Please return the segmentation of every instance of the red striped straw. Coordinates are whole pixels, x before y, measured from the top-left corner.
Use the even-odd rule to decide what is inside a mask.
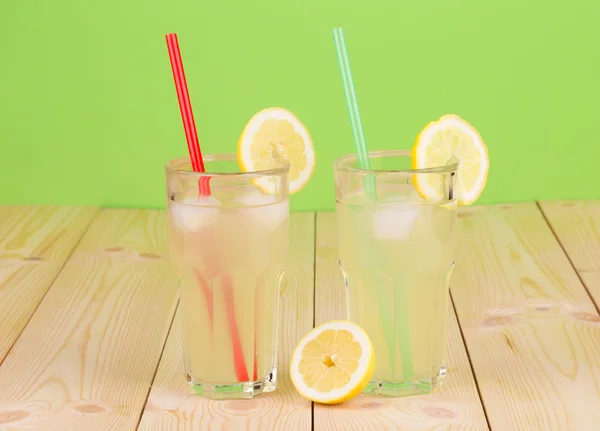
[[[204,165],[193,114],[178,41],[176,33],[166,34],[166,40],[178,98],[189,153],[193,172],[205,172]],[[223,279],[227,316],[233,344],[234,368],[239,382],[249,381],[245,360],[235,319],[233,294],[231,278],[225,274]],[[208,306],[209,317],[212,323],[213,311],[213,293],[207,284],[203,282],[201,275],[196,275],[204,292]],[[202,176],[198,182],[200,195],[208,197],[211,193],[209,184],[210,176]],[[211,266],[215,272],[218,272],[218,262],[214,262]],[[206,258],[211,256],[210,250],[205,248]]]
[[[166,40],[179,104],[193,172],[205,172],[205,169],[190,99],[184,69],[177,37],[176,33],[166,34]],[[206,196],[210,195],[209,177],[202,176],[199,181],[199,190],[201,195]]]

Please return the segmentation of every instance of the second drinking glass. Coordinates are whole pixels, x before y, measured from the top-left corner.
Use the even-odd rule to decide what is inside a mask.
[[[343,156],[334,162],[336,189],[336,208],[340,265],[345,279],[348,317],[367,332],[375,348],[376,366],[373,380],[364,392],[392,396],[401,396],[427,393],[440,384],[446,373],[445,359],[448,322],[449,277],[453,266],[453,241],[456,201],[453,193],[457,164],[452,162],[444,166],[420,170],[411,169],[410,151],[378,151],[368,153],[372,169],[359,169],[356,155]]]

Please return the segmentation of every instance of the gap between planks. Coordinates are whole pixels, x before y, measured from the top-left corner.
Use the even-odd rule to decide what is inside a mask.
[[[481,404],[487,427],[491,430],[492,429],[490,424],[488,415],[486,407],[482,400],[483,399],[479,382],[473,366],[473,361],[472,361],[470,352],[467,346],[465,336],[457,313],[456,308],[452,294],[450,289],[449,296],[450,294],[450,304],[452,308],[453,312],[456,317],[461,340],[465,348],[465,352],[467,357],[476,388],[478,397]]]
[[[555,238],[565,254],[571,266],[576,273],[581,283],[586,290],[598,313],[600,314],[600,266],[587,263],[579,255],[581,247],[592,257],[593,262],[600,262],[600,237],[593,238],[594,233],[600,232],[600,223],[595,227],[595,219],[600,220],[600,202],[575,201],[541,202],[537,201],[537,205]],[[593,206],[597,215],[587,214],[588,206]],[[581,220],[590,217],[586,224]],[[587,273],[591,273],[590,278],[586,280]],[[578,228],[576,232],[572,231],[574,227]],[[576,265],[574,259],[580,264]],[[593,244],[589,247],[588,243]],[[554,220],[553,224],[550,218]]]
[[[144,408],[140,409],[139,415],[135,429],[139,429],[140,424],[142,420],[145,409],[153,386],[156,380],[160,364],[163,359],[169,338],[173,330],[173,326],[176,320],[178,313],[180,300],[178,299],[176,303],[175,310],[171,319],[171,322],[164,341],[158,361],[157,361],[153,376],[150,383],[145,397]],[[183,372],[182,377],[183,379]]]

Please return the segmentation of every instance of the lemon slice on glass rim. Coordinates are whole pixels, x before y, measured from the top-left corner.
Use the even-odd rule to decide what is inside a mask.
[[[366,332],[357,325],[348,321],[330,321],[311,330],[300,342],[293,353],[290,365],[290,373],[293,384],[303,397],[316,402],[326,404],[336,404],[347,400],[361,393],[369,382],[375,369],[375,359],[373,347]]]
[[[311,177],[315,166],[315,152],[313,142],[307,129],[294,114],[283,108],[273,107],[259,112],[252,117],[245,127],[238,141],[238,164],[244,172],[264,170],[280,167],[282,160],[290,163],[289,181],[289,193],[293,194],[299,191],[307,184]],[[274,187],[267,176],[253,181],[255,185],[267,193],[271,193]]]
[[[489,168],[489,160],[487,148],[477,130],[464,120],[456,115],[446,115],[435,121],[431,122],[420,132],[412,149],[412,161],[413,169],[423,169],[443,166],[453,161],[458,162],[457,176],[455,186],[457,201],[459,205],[470,205],[478,199],[486,185]],[[416,174],[414,178],[414,186],[418,193],[426,199],[436,200],[442,198],[441,192],[444,188],[437,184],[442,178],[438,175],[422,175]]]

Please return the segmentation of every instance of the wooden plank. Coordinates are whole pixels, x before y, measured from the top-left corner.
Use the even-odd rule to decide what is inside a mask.
[[[54,206],[0,206],[0,365],[4,359],[78,242],[98,210],[98,208]]]
[[[0,427],[4,430],[28,429],[61,430],[133,430],[137,426],[176,307],[176,283],[170,264],[166,258],[167,241],[165,212],[150,210],[103,210],[93,222],[0,368]]]
[[[311,430],[311,403],[298,395],[289,378],[289,361],[292,352],[302,336],[313,327],[314,246],[314,213],[297,213],[291,215],[290,251],[289,264],[281,297],[280,310],[282,319],[280,334],[277,388],[275,392],[261,395],[251,400],[214,401],[189,394],[189,389],[183,379],[181,329],[178,321],[173,325],[165,350],[139,429],[151,431],[168,430],[206,430],[210,429],[253,430],[279,429],[292,430]]]
[[[415,430],[484,430],[488,429],[465,349],[453,310],[450,315],[448,363],[449,373],[443,385],[430,395],[401,398],[387,398],[361,395],[348,402],[335,406],[315,405],[314,412],[315,430],[348,430],[353,429],[376,430],[382,429]],[[319,324],[330,319],[346,319],[344,285],[338,265],[335,219],[335,213],[319,213],[317,219],[316,280],[315,324]]]
[[[498,430],[597,430],[600,419],[600,318],[581,283],[536,205],[527,204],[466,208],[459,213],[459,241],[457,265],[453,278],[451,291],[487,413],[491,429]]]
[[[597,307],[600,307],[600,201],[564,201],[562,202],[540,202],[540,206],[547,219],[583,282],[593,299]]]

